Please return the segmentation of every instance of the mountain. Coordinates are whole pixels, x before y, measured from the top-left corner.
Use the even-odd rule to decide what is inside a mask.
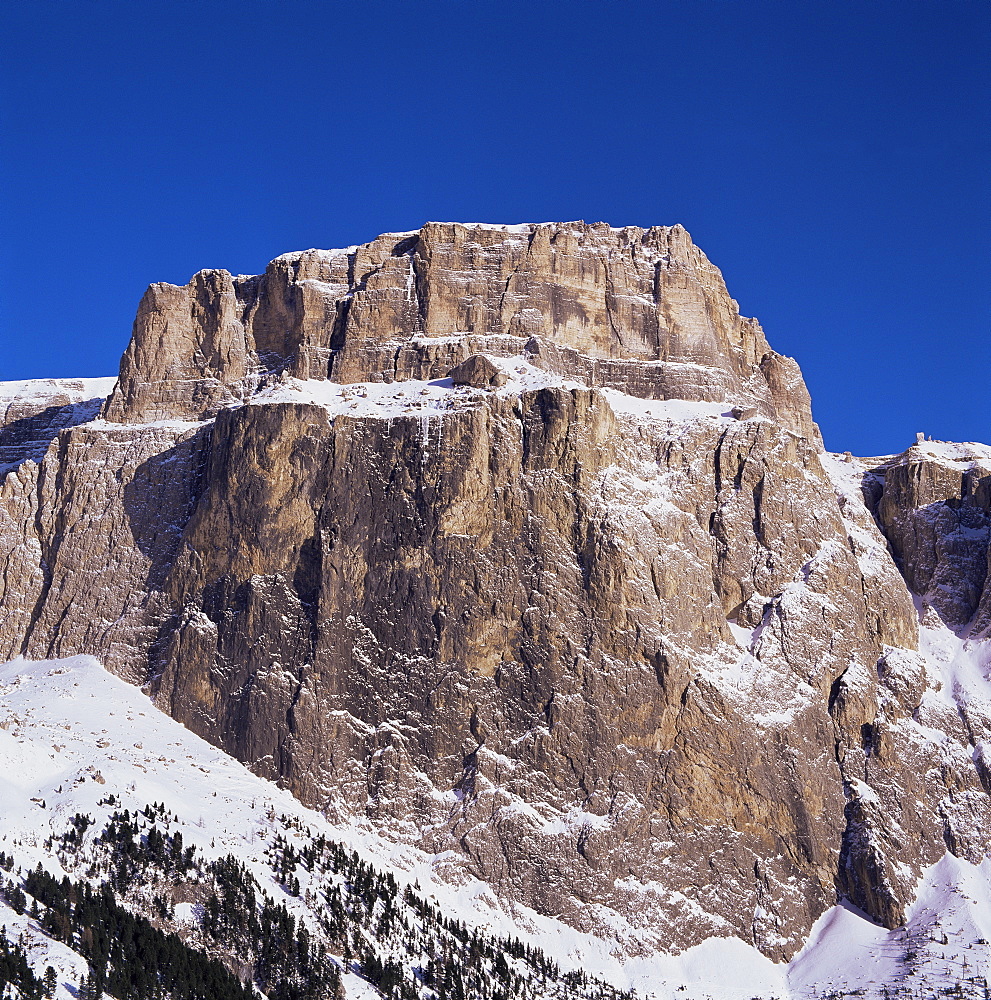
[[[8,471],[0,490],[0,657],[38,660],[87,654],[149,692],[158,708],[340,826],[361,821],[381,840],[444,859],[449,879],[478,879],[503,901],[607,942],[629,963],[736,939],[775,962],[799,968],[823,920],[845,927],[837,902],[902,935],[940,884],[981,883],[991,811],[985,749],[991,724],[990,447],[919,440],[899,456],[865,459],[825,454],[798,365],[771,350],[757,321],[741,317],[718,272],[682,228],[619,229],[581,223],[501,226],[435,224],[344,250],[288,253],[255,277],[205,270],[184,287],[152,285],[142,301],[115,385],[8,383],[0,455]]]

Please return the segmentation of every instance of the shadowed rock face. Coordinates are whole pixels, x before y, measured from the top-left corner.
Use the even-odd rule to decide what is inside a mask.
[[[918,490],[912,455],[889,463],[883,481],[824,454],[797,365],[770,350],[756,321],[741,318],[718,273],[681,228],[618,230],[576,223],[511,228],[434,224],[345,251],[308,251],[277,258],[259,278],[201,271],[185,288],[155,284],[143,298],[117,386],[99,419],[60,431],[39,462],[21,461],[0,490],[1,653],[36,656],[91,652],[128,679],[149,683],[160,705],[182,722],[334,816],[363,816],[388,835],[455,856],[504,895],[598,933],[619,933],[627,949],[687,947],[713,934],[736,934],[778,959],[795,953],[815,918],[842,893],[889,927],[899,923],[919,871],[946,851],[981,857],[991,816],[977,747],[991,723],[980,705],[938,708],[907,579],[945,617],[985,608],[987,483],[979,476]],[[949,531],[941,517],[917,519],[934,502],[959,515]],[[464,363],[475,376],[437,382]],[[947,589],[959,562],[967,579]]]
[[[102,408],[105,395],[112,387],[113,379],[52,379],[0,384],[0,477],[29,459],[37,462],[43,457],[50,443],[62,429],[92,420]]]
[[[959,631],[971,627],[974,635],[986,634],[991,626],[991,589],[988,585],[988,556],[991,533],[991,449],[980,445],[945,445],[939,442],[922,442],[876,470],[875,513],[911,588],[925,599],[951,628]]]

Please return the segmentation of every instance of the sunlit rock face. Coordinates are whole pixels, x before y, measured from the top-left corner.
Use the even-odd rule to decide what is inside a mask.
[[[474,352],[506,357],[526,354],[544,369],[647,398],[749,402],[806,436],[814,436],[807,393],[795,362],[771,352],[757,321],[741,317],[718,272],[681,227],[619,230],[584,223],[499,227],[430,223],[417,233],[387,234],[366,245],[341,251],[311,250],[277,257],[259,277],[234,276],[217,270],[199,272],[186,287],[152,284],[141,303],[117,389],[107,408],[108,420],[207,419],[225,405],[248,398],[266,374],[282,371],[300,379],[329,379],[343,383],[440,378]]]
[[[888,927],[900,923],[920,870],[950,849],[972,861],[986,853],[990,816],[983,748],[991,717],[979,692],[941,681],[964,653],[951,629],[987,629],[988,479],[976,452],[965,472],[931,471],[917,452],[866,464],[825,455],[797,364],[771,351],[756,320],[741,317],[718,272],[682,228],[620,229],[577,223],[503,227],[436,223],[345,250],[287,253],[256,278],[205,270],[183,288],[153,284],[142,301],[116,386],[96,419],[65,420],[41,454],[15,457],[0,492],[0,655],[96,654],[123,677],[150,685],[160,705],[182,722],[333,816],[361,816],[389,835],[447,855],[507,896],[602,935],[632,928],[645,947],[683,948],[712,935],[739,935],[776,959],[794,955],[817,916],[844,894]]]

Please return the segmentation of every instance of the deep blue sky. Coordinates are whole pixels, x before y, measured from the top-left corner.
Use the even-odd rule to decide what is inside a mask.
[[[139,297],[150,281],[184,282],[203,266],[256,274],[274,256],[294,248],[343,246],[434,220],[507,222],[582,219],[620,225],[683,224],[721,270],[745,314],[758,315],[774,348],[800,360],[828,446],[867,455],[902,450],[920,429],[939,438],[991,441],[988,386],[991,369],[991,5],[984,0],[787,0],[648,0],[282,2],[7,0],[0,15],[0,379],[115,373]]]

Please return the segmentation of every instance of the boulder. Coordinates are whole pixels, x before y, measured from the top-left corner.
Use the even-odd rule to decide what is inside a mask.
[[[448,374],[455,386],[470,386],[476,388],[496,388],[505,385],[507,381],[507,375],[491,359],[481,354],[474,354],[450,370]]]

